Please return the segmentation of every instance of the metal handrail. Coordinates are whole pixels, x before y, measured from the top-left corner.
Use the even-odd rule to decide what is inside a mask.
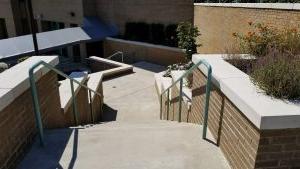
[[[207,75],[206,94],[206,98],[204,112],[203,132],[203,138],[206,138],[207,128],[208,114],[209,106],[209,102],[211,86],[211,79],[212,69],[210,64],[204,60],[201,60],[194,65],[188,70],[179,78],[174,82],[166,89],[161,93],[160,100],[161,105],[160,110],[160,117],[162,120],[162,97],[167,91],[167,120],[169,116],[169,111],[170,101],[169,97],[170,89],[179,82],[180,82],[179,97],[179,114],[178,121],[181,122],[182,101],[182,94],[183,82],[183,78],[187,76],[189,74],[196,68],[198,68],[202,63],[207,69]]]
[[[121,60],[123,64],[124,62],[124,56],[123,52],[119,51],[117,51],[117,52],[106,58],[106,59],[110,59],[110,61],[113,57],[121,55],[121,59],[123,60]]]
[[[43,126],[41,116],[39,101],[36,84],[35,82],[34,71],[38,66],[42,65],[60,75],[70,80],[71,90],[72,94],[73,108],[74,118],[76,125],[78,125],[79,117],[77,109],[76,102],[74,87],[74,82],[78,84],[80,86],[86,88],[89,92],[89,97],[91,97],[91,92],[95,93],[96,94],[102,98],[102,94],[92,89],[73,78],[65,74],[51,65],[43,61],[39,61],[39,62],[33,65],[29,70],[29,74],[31,90],[32,97],[34,106],[35,118],[38,130],[41,145],[44,146],[44,141]],[[94,121],[93,115],[93,111],[91,110],[92,121]]]

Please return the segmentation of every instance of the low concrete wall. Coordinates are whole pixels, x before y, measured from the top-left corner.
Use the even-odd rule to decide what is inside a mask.
[[[181,50],[177,48],[168,47],[159,45],[155,45],[147,43],[137,42],[118,39],[112,38],[107,38],[104,42],[104,57],[108,57],[118,51],[120,51],[124,53],[124,58],[134,62],[137,61],[145,61],[157,64],[166,66],[172,64],[182,62],[184,61],[184,52]]]
[[[197,40],[204,45],[198,48],[198,52],[203,54],[216,53],[224,53],[225,50],[232,47],[235,40],[232,35],[234,32],[238,32],[245,33],[250,31],[248,24],[248,22],[259,23],[264,23],[271,26],[278,28],[286,28],[287,26],[296,27],[300,24],[300,9],[297,3],[296,4],[290,3],[277,3],[273,4],[263,3],[232,3],[196,3],[194,6],[194,25],[198,27],[202,35]]]

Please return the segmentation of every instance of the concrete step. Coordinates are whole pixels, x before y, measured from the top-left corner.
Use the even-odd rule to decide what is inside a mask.
[[[125,123],[113,122],[95,125],[57,130],[50,130],[45,133],[46,146],[43,148],[39,146],[38,142],[35,142],[29,153],[17,169],[47,169],[54,168],[95,169],[99,168],[112,169],[162,169],[193,169],[197,168],[216,169],[228,168],[228,165],[218,147],[202,139],[202,126],[198,125],[174,122],[160,121],[156,121],[152,123]]]

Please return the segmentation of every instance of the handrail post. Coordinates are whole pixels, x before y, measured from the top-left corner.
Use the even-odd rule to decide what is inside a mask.
[[[163,99],[162,98],[162,94],[160,97],[160,120],[162,120],[162,103],[163,105],[162,101]]]
[[[169,93],[170,95],[170,89],[168,89],[167,94],[167,120],[169,120],[169,110],[170,102],[170,98]]]
[[[208,69],[207,78],[206,91],[205,106],[204,115],[203,130],[203,139],[207,138],[206,137],[208,122],[208,118],[209,104],[210,97],[211,85],[211,76],[212,70],[209,64]]]
[[[35,115],[36,125],[38,130],[40,142],[41,146],[44,146],[44,138],[43,127],[41,115],[40,109],[39,102],[37,94],[37,87],[36,87],[34,75],[33,76],[34,67],[33,67],[29,70],[29,74],[31,89],[32,99],[34,107],[34,111]]]
[[[124,62],[124,56],[123,52],[121,52],[122,62],[123,64]]]
[[[94,123],[94,119],[93,110],[93,106],[92,99],[91,92],[92,91],[88,90],[90,103],[90,107],[91,117],[92,122]]]
[[[181,122],[181,115],[182,111],[181,113],[182,109],[182,96],[183,82],[183,78],[181,78],[180,83],[179,98],[179,107],[178,118],[178,122]]]
[[[71,91],[72,95],[72,99],[73,105],[72,103],[73,107],[73,111],[74,115],[75,125],[78,125],[79,123],[78,113],[77,108],[75,94],[74,88],[74,84],[72,79],[70,79]]]

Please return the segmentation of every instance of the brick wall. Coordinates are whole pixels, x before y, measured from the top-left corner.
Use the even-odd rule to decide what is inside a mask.
[[[154,45],[146,43],[136,42],[124,40],[108,38],[104,42],[104,57],[107,57],[113,54],[118,51],[120,51],[124,52],[124,60],[128,60],[132,62],[141,61],[145,61],[161,65],[165,65],[166,66],[175,63],[183,62],[184,60],[184,54],[180,49],[162,46],[160,45]]]
[[[6,107],[0,111],[0,131],[1,135],[0,140],[0,145],[1,149],[0,154],[0,169],[8,169],[15,168],[18,163],[22,158],[30,146],[37,133],[30,88],[29,88]],[[37,87],[38,95],[40,103],[40,107],[43,123],[43,127],[47,129],[54,128],[62,128],[71,126],[75,126],[72,104],[65,113],[61,108],[59,92],[59,86],[56,72],[50,71],[37,81]],[[88,99],[88,91],[84,88],[82,86],[76,96],[77,106],[80,117],[80,124],[85,124],[92,123],[92,121]],[[102,111],[103,98],[95,97],[92,103],[94,108],[94,120],[99,122]],[[99,93],[103,93],[101,84],[97,90]]]
[[[256,160],[256,168],[267,168],[267,167],[276,169],[281,168],[279,169],[292,168],[300,168],[300,129],[287,129],[283,130],[267,130],[261,131],[259,147],[258,148],[258,152]]]
[[[26,151],[28,146],[32,141],[36,133],[36,128],[35,119],[31,94],[30,89],[28,89],[9,105],[0,112],[0,131],[1,135],[0,140],[0,145],[1,149],[0,154],[0,168],[15,168],[15,166]],[[38,91],[41,105],[41,109],[43,122],[45,128],[53,126],[49,124],[52,120],[48,117],[53,117],[57,115],[60,111],[60,104],[58,94],[57,96],[58,87],[56,79],[57,77],[54,72],[50,72],[43,76],[37,83]]]
[[[232,168],[243,169],[250,168],[248,169],[257,168],[261,169],[264,168],[272,169],[287,168],[300,168],[300,129],[261,130],[254,126],[234,104],[214,85],[212,89],[209,107],[208,127],[216,141],[217,142]],[[194,78],[193,82],[191,121],[193,123],[203,123],[203,113],[205,102],[205,90],[206,78],[202,72],[198,69],[193,72]]]
[[[232,34],[234,32],[249,32],[248,21],[263,23],[279,28],[283,28],[289,26],[295,27],[300,25],[300,10],[269,9],[247,8],[220,7],[204,6],[198,5],[194,5],[194,23],[199,29],[202,35],[198,39],[203,46],[198,48],[198,52],[203,54],[208,53],[223,53],[226,49],[231,47],[234,41]]]

